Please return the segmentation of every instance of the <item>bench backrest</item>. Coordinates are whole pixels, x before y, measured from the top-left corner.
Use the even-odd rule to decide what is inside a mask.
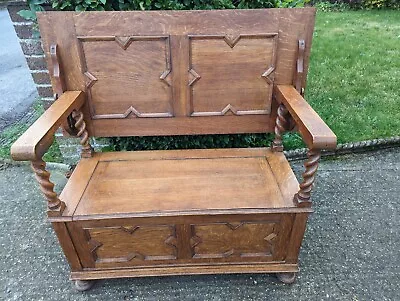
[[[50,45],[57,44],[59,59],[67,90],[80,90],[88,92],[84,111],[91,136],[169,135],[268,132],[273,130],[277,106],[272,96],[274,84],[294,84],[299,40],[305,40],[303,86],[306,78],[315,14],[314,8],[299,9],[280,9],[201,11],[93,12],[44,12],[37,15],[53,86],[55,82],[53,71],[54,63],[50,55]]]

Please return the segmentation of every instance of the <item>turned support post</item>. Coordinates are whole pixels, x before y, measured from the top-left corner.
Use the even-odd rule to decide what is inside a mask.
[[[46,164],[41,158],[40,160],[32,161],[31,166],[35,174],[36,180],[38,181],[41,190],[47,200],[48,204],[48,216],[60,216],[65,208],[65,203],[58,198],[57,194],[54,190],[54,184],[50,180],[50,173],[46,169]]]
[[[304,162],[305,170],[302,176],[303,180],[300,184],[298,193],[295,194],[294,199],[294,203],[299,207],[311,207],[311,192],[312,190],[316,172],[317,171],[320,157],[320,150],[309,150],[307,154],[308,159]]]
[[[76,136],[80,138],[80,143],[82,147],[81,156],[84,157],[91,157],[93,154],[93,149],[89,142],[89,136],[84,119],[83,113],[80,111],[74,110],[72,113],[72,117],[75,121],[74,125],[78,132],[77,132]]]
[[[275,133],[275,137],[272,143],[272,147],[271,147],[273,151],[277,151],[282,152],[283,150],[282,134],[284,133],[287,128],[289,123],[288,120],[288,111],[285,106],[282,103],[278,108],[277,114],[276,123],[274,131]]]

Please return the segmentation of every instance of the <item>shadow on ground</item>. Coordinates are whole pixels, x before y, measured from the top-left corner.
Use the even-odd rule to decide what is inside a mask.
[[[0,172],[0,224],[1,230],[0,249],[0,299],[7,300],[199,300],[400,300],[400,235],[399,203],[400,187],[400,148],[380,152],[346,156],[335,159],[325,159],[321,164],[314,196],[314,213],[309,222],[300,257],[301,271],[295,285],[282,285],[272,275],[251,275],[189,276],[107,280],[99,282],[91,291],[84,293],[75,292],[68,278],[68,268],[50,225],[45,218],[45,204],[28,166],[2,166]],[[61,187],[66,183],[61,172],[55,172],[52,179]],[[302,169],[302,162],[296,162],[292,164],[298,174]]]

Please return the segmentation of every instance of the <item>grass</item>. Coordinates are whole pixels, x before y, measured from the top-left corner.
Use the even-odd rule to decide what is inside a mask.
[[[19,122],[6,128],[3,132],[0,133],[0,159],[10,159],[10,147],[22,133],[26,131],[28,128],[44,111],[40,101],[36,100],[33,105],[30,113],[34,115],[30,117],[27,120],[24,118]],[[56,141],[54,142],[48,151],[43,157],[46,162],[62,162],[62,156]]]
[[[318,12],[313,42],[306,97],[313,107],[337,135],[339,143],[351,142],[400,135],[400,11],[376,11]],[[292,141],[292,146],[298,146],[298,141]]]

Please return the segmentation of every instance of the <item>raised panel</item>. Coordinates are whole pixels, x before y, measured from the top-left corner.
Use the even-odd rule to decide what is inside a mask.
[[[154,261],[173,260],[177,258],[176,241],[175,226],[161,225],[151,225],[147,226],[122,226],[95,228],[84,228],[89,248],[95,262],[95,267],[104,267],[110,264],[116,264],[122,266],[129,266],[141,264],[146,261]]]
[[[235,85],[235,78],[223,79],[243,75],[251,64],[258,65],[260,51],[252,51],[261,45],[271,46],[274,40],[277,46],[275,53],[276,61],[272,69],[267,63],[257,70],[256,80],[251,81],[265,88],[262,93],[267,94],[269,90],[268,78],[275,84],[294,84],[294,78],[299,40],[305,40],[303,83],[304,88],[307,73],[315,13],[315,8],[289,9],[182,11],[76,12],[38,12],[38,19],[53,86],[55,82],[49,46],[57,43],[67,90],[85,90],[86,83],[89,100],[84,106],[85,121],[91,136],[129,136],[215,134],[271,132],[275,126],[277,102],[273,100],[270,107],[268,98],[263,104],[263,97],[250,99],[243,102],[238,97],[247,91]],[[208,42],[217,44],[217,51],[246,54],[247,50],[255,55],[245,55],[245,59],[252,59],[256,62],[242,60],[225,60],[230,74],[215,77],[209,90],[202,86],[207,74],[195,66],[191,69],[190,64],[197,62],[189,57],[194,44],[203,45],[206,52]],[[129,69],[134,68],[150,69],[145,75],[133,72],[122,77],[112,74],[105,78],[85,66],[87,58],[87,48],[92,48],[91,59],[97,61],[100,67]],[[219,52],[217,60],[211,69],[215,69],[225,61]],[[121,54],[132,59],[115,64]],[[222,80],[226,89],[214,90]],[[201,97],[201,93],[215,95],[220,97]],[[97,43],[104,43],[99,52],[95,49]],[[279,33],[274,37],[265,37],[269,33]],[[189,82],[196,78],[196,74],[200,77],[189,86]],[[99,93],[91,95],[92,90]]]
[[[92,119],[115,119],[155,117],[173,117],[171,79],[170,46],[168,36],[129,36],[125,37],[109,36],[79,36],[84,62],[84,73],[90,106]]]
[[[276,62],[277,33],[268,33],[264,34],[254,34],[230,36],[226,35],[190,35],[190,64],[188,74],[188,83],[190,90],[191,116],[221,116],[230,114],[239,115],[269,114],[271,110],[271,102]]]
[[[211,259],[226,258],[261,258],[266,261],[273,260],[274,245],[279,232],[279,226],[274,222],[269,222],[255,222],[225,223],[196,225],[192,225],[192,230],[191,245],[193,249],[193,258]]]

